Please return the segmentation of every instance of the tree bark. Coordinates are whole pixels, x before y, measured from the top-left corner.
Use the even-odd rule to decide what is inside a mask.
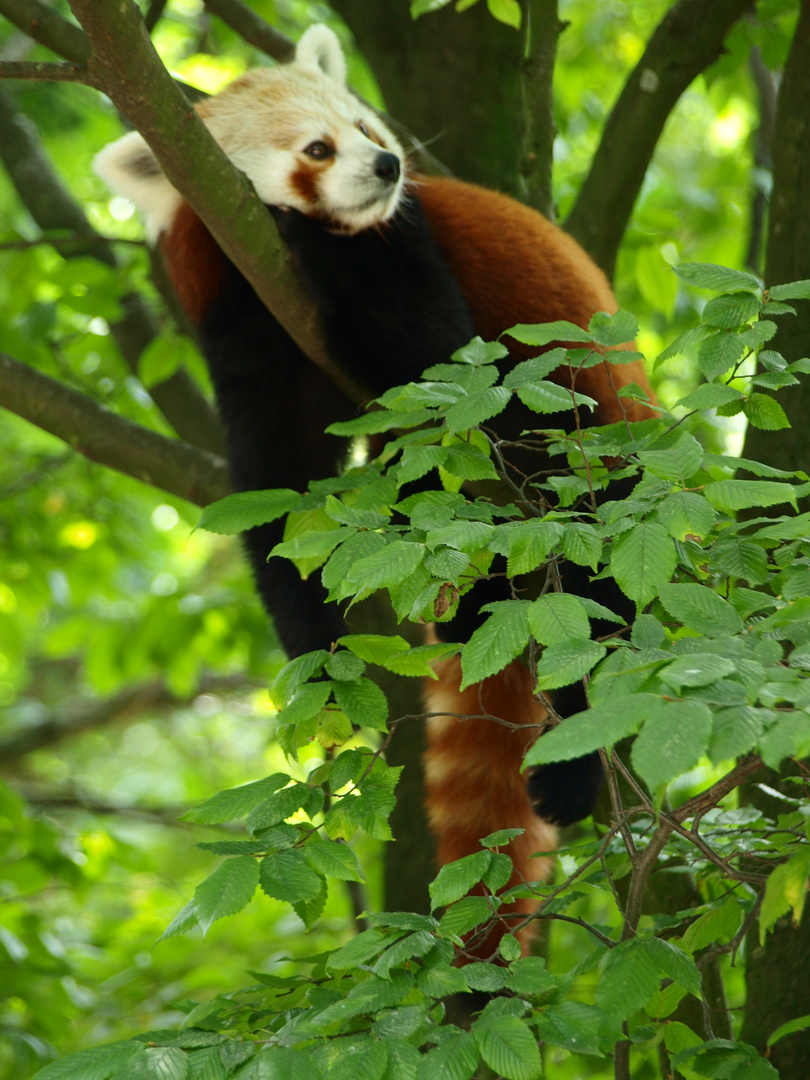
[[[810,2],[802,0],[799,21],[786,66],[779,94],[773,141],[773,180],[765,270],[766,286],[810,278],[810,84]],[[810,384],[806,379],[778,397],[792,425],[790,430],[769,431],[748,427],[744,455],[782,468],[810,470]],[[782,317],[778,323],[778,333],[768,346],[782,353],[789,362],[810,355],[810,306],[804,301],[797,301],[798,318]]]
[[[564,226],[581,243],[611,280],[613,275],[616,255],[649,164],[666,122],[681,95],[693,80],[719,56],[726,33],[750,6],[750,0],[678,0],[660,23],[627,81],[608,119],[588,174]]]

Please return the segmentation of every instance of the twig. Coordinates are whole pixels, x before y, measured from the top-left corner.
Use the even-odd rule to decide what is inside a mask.
[[[69,61],[79,64],[86,62],[92,54],[92,47],[90,41],[81,29],[58,14],[50,7],[38,0],[0,0],[0,14],[33,39]]]
[[[28,61],[0,61],[0,79],[52,81],[67,81],[80,82],[93,88],[97,85],[89,70],[85,64],[69,63],[56,63]]]

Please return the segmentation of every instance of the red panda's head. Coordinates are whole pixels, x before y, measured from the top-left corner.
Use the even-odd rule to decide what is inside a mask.
[[[231,161],[249,177],[265,204],[296,209],[348,232],[356,232],[391,218],[402,198],[404,153],[397,140],[373,111],[347,89],[345,61],[335,34],[323,25],[313,25],[301,37],[294,60],[277,68],[255,68],[195,108]],[[133,201],[144,216],[148,236],[154,241],[171,223],[181,201],[142,136],[134,131],[105,148],[96,158],[94,168],[113,190]]]

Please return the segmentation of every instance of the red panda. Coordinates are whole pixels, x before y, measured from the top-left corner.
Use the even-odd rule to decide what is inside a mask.
[[[565,319],[585,327],[595,311],[616,311],[615,300],[604,276],[572,238],[534,211],[503,195],[452,179],[410,175],[402,148],[383,122],[345,86],[345,62],[336,38],[325,26],[313,26],[302,36],[294,61],[275,69],[256,68],[196,109],[228,155],[248,176],[272,214],[321,317],[329,350],[340,365],[376,393],[413,379],[477,335],[492,341],[511,325]],[[141,135],[132,132],[99,153],[95,168],[112,188],[131,199],[144,215],[148,238],[158,243],[183,306],[197,326],[227,433],[234,486],[240,491],[288,486],[303,491],[310,481],[337,473],[344,451],[341,441],[323,432],[329,423],[352,416],[355,406],[301,353],[168,180]],[[521,759],[546,715],[534,697],[530,673],[520,662],[460,693],[458,659],[437,664],[438,681],[426,686],[428,742],[425,761],[427,810],[442,864],[480,849],[479,838],[507,826],[526,830],[510,847],[514,865],[512,883],[548,878],[551,861],[532,857],[555,846],[555,823],[568,823],[590,813],[602,772],[594,757],[537,770],[526,789]],[[302,581],[290,562],[266,557],[281,535],[280,523],[249,530],[244,538],[260,593],[290,657],[330,645],[346,630],[317,579]],[[646,388],[645,373],[636,362],[610,368],[603,364],[581,371],[576,388],[598,400],[594,423],[606,423],[645,414],[622,405],[616,392],[632,380]],[[478,599],[436,630],[444,640],[466,640],[478,620]],[[581,688],[575,688],[555,706],[565,716],[586,706]],[[505,922],[472,951],[489,956],[508,927]],[[536,352],[512,343],[511,361]],[[528,913],[533,905],[523,900],[508,910]],[[533,421],[513,416],[518,431]]]

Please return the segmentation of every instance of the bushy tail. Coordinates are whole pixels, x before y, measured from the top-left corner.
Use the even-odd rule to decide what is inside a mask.
[[[461,691],[460,658],[454,657],[435,664],[438,681],[429,680],[425,692],[428,717],[425,762],[426,803],[429,822],[437,842],[437,856],[440,866],[481,850],[480,839],[502,828],[521,828],[525,832],[504,849],[512,857],[514,869],[509,886],[525,881],[547,880],[553,867],[550,857],[535,858],[535,853],[552,851],[556,844],[556,828],[536,816],[528,796],[521,763],[527,746],[535,739],[547,713],[533,698],[531,676],[523,664],[515,660],[501,672]],[[470,953],[482,959],[491,957],[504,933],[515,925],[516,919],[499,920],[484,940],[471,940]],[[499,914],[530,913],[536,905],[530,898],[500,908]],[[532,934],[531,929],[520,934],[525,952]]]

